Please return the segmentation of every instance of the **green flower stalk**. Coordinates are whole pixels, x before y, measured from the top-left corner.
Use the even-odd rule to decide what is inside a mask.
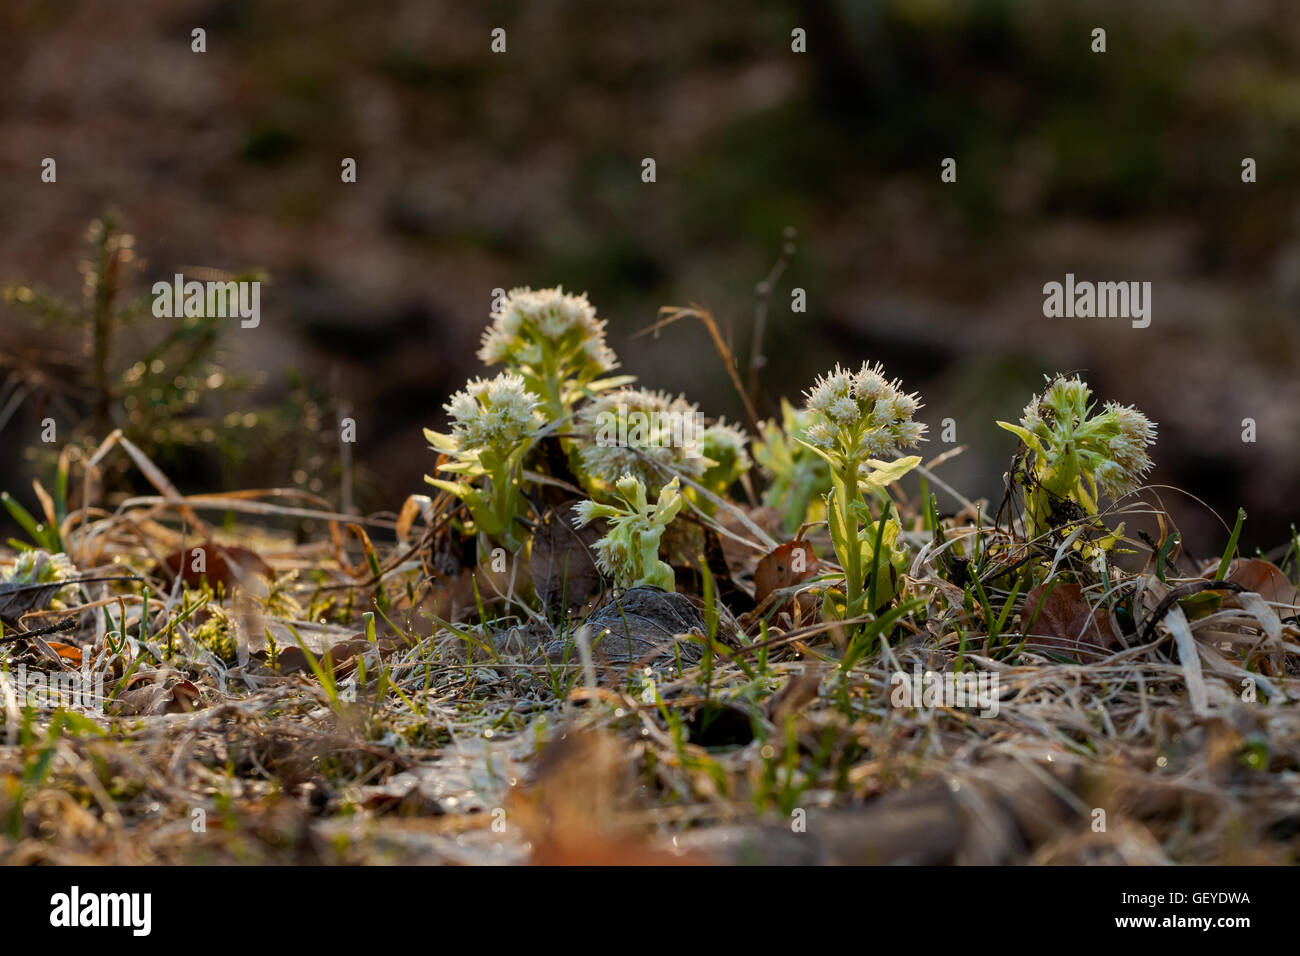
[[[754,443],[753,457],[772,479],[763,496],[764,505],[780,512],[782,528],[787,536],[795,535],[804,522],[822,520],[825,513],[819,503],[816,514],[809,514],[810,507],[831,489],[830,471],[824,459],[797,439],[813,422],[816,413],[806,409],[795,409],[784,397],[781,402],[781,423],[770,420],[760,426],[760,439]]]
[[[627,475],[615,483],[616,493],[623,503],[618,505],[599,504],[588,499],[575,506],[574,526],[581,528],[595,519],[605,518],[611,528],[595,545],[598,569],[618,587],[654,586],[666,591],[676,590],[672,568],[658,557],[659,542],[664,531],[680,510],[682,503],[678,478],[674,478],[660,489],[656,504],[649,505],[644,483],[632,475]]]
[[[1058,373],[1041,395],[1034,397],[1024,409],[1019,425],[998,421],[998,425],[1018,436],[1026,448],[1026,457],[1014,476],[1025,492],[1025,532],[1031,540],[1055,529],[1067,533],[1071,527],[1098,515],[1100,494],[1117,499],[1137,489],[1153,464],[1146,450],[1156,442],[1156,425],[1135,408],[1108,401],[1101,412],[1093,415],[1092,390],[1077,376],[1069,380]],[[1096,546],[1108,551],[1122,534],[1122,524]]]
[[[492,323],[484,333],[478,356],[487,365],[502,363],[522,378],[527,389],[541,398],[548,420],[554,422],[567,416],[578,399],[632,380],[630,376],[599,379],[619,366],[615,353],[606,345],[605,325],[585,296],[566,294],[558,287],[534,291],[527,287],[513,289],[506,295],[500,310],[492,313]]]
[[[451,493],[465,503],[473,519],[474,530],[513,549],[520,546],[516,518],[524,515],[527,505],[521,493],[522,462],[544,422],[539,412],[541,399],[526,388],[523,377],[505,372],[490,380],[473,379],[444,406],[452,420],[452,433],[444,434],[425,429],[424,433],[432,448],[452,459],[437,470],[461,476],[457,482],[426,476],[427,483]]]
[[[895,454],[898,448],[915,446],[924,436],[925,426],[911,418],[921,406],[916,395],[901,392],[898,382],[884,379],[881,366],[864,365],[857,373],[839,368],[820,378],[807,396],[807,409],[812,415],[801,442],[829,465],[832,487],[827,496],[828,524],[835,553],[845,575],[844,601],[830,595],[824,604],[828,616],[838,620],[857,616],[865,610],[874,612],[894,599],[893,573],[887,585],[880,574],[868,592],[867,579],[874,564],[880,570],[900,560],[894,549],[901,528],[885,513],[875,520],[863,495],[883,495],[883,489],[912,470],[921,461],[918,455],[885,462],[880,456]],[[875,559],[876,541],[889,544],[890,552]],[[875,597],[872,608],[865,607],[870,593]]]

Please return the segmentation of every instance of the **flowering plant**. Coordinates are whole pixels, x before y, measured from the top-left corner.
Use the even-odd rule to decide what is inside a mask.
[[[751,465],[745,432],[721,419],[708,426],[698,406],[682,397],[645,389],[624,388],[600,395],[580,408],[577,414],[578,429],[592,438],[578,450],[577,461],[594,492],[607,492],[624,474],[633,476],[647,486],[658,484],[668,475],[683,475],[716,495],[722,495]],[[685,493],[699,509],[711,515],[717,506],[690,488]]]
[[[505,297],[500,309],[492,313],[492,322],[483,335],[478,357],[486,364],[502,363],[522,378],[527,390],[540,397],[549,421],[556,421],[568,415],[576,401],[586,395],[633,380],[628,376],[599,379],[619,366],[615,353],[606,345],[604,321],[597,318],[595,309],[584,295],[565,294],[560,287],[535,291],[527,287],[512,289]]]
[[[56,583],[69,580],[77,574],[76,568],[65,553],[53,553],[40,549],[29,549],[21,552],[9,572],[0,577],[0,591],[40,584]],[[60,607],[75,597],[76,585],[70,584],[55,593],[51,600],[51,606]]]
[[[727,422],[721,417],[717,422],[706,427],[699,435],[700,449],[706,461],[706,467],[699,484],[719,497],[751,467],[752,463],[747,449],[748,437],[742,429]],[[711,515],[714,509],[709,502],[707,509]]]
[[[526,508],[520,490],[521,464],[543,423],[539,410],[541,399],[526,388],[523,377],[505,372],[490,380],[473,379],[444,406],[452,420],[452,432],[445,434],[426,429],[423,433],[433,448],[451,460],[439,465],[438,471],[461,476],[454,482],[426,475],[427,482],[462,499],[472,516],[476,530],[513,548],[520,546],[515,520]]]
[[[664,530],[678,513],[683,503],[677,476],[661,487],[655,505],[649,505],[645,486],[639,478],[627,475],[616,482],[615,487],[622,504],[600,504],[590,500],[580,502],[575,508],[574,525],[579,528],[601,517],[609,522],[609,530],[595,545],[598,568],[618,586],[624,588],[649,585],[668,591],[674,590],[674,575],[671,567],[658,558],[659,542]]]
[[[1100,493],[1116,499],[1136,489],[1153,464],[1146,449],[1155,443],[1156,426],[1135,408],[1108,401],[1101,412],[1094,415],[1090,388],[1077,376],[1071,379],[1058,375],[1025,407],[1019,425],[998,421],[998,425],[1018,436],[1028,451],[1014,478],[1025,493],[1025,531],[1031,539],[1050,531],[1067,529],[1097,515]],[[1122,532],[1122,524],[1099,545],[1104,551],[1113,545]]]
[[[883,494],[883,489],[912,470],[921,461],[918,455],[885,462],[880,456],[895,453],[898,448],[915,446],[924,437],[925,427],[911,418],[921,406],[916,395],[901,392],[898,382],[884,379],[881,367],[864,364],[857,373],[837,368],[820,378],[807,395],[807,409],[812,415],[801,442],[829,464],[832,488],[827,495],[827,515],[832,544],[845,576],[844,598],[829,594],[823,606],[829,618],[846,619],[879,609],[895,597],[894,574],[875,576],[868,591],[867,580],[873,566],[880,572],[899,562],[894,547],[902,528],[886,513],[873,520],[864,496]]]
[[[593,439],[584,443],[577,454],[581,471],[597,489],[609,489],[624,475],[632,475],[648,487],[659,484],[667,473],[679,473],[696,480],[702,477],[708,465],[701,446],[705,420],[697,406],[683,397],[646,389],[622,388],[598,396],[581,407],[577,414],[577,429]]]

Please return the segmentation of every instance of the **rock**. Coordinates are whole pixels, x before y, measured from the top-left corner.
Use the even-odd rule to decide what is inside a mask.
[[[638,587],[622,592],[589,616],[584,623],[589,630],[594,662],[601,665],[626,666],[651,663],[656,660],[681,658],[683,662],[696,663],[701,659],[702,647],[693,641],[677,639],[677,635],[705,633],[705,622],[700,612],[686,596],[652,587]],[[547,658],[575,663],[580,660],[574,637],[565,641],[556,641],[547,647]]]

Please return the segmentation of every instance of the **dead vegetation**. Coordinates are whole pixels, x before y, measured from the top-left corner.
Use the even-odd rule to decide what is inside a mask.
[[[680,593],[603,591],[582,536],[537,531],[530,560],[499,571],[467,562],[450,495],[410,503],[399,515],[357,520],[280,490],[183,497],[136,448],[115,434],[86,462],[73,461],[62,522],[51,499],[42,523],[57,527],[80,584],[0,592],[4,622],[3,745],[0,749],[0,853],[6,863],[737,862],[1294,862],[1300,853],[1300,690],[1295,588],[1277,566],[1259,559],[1233,561],[1220,581],[1194,574],[1169,538],[1129,570],[1092,571],[1064,543],[1046,549],[986,520],[978,503],[931,525],[919,503],[892,489],[913,555],[905,592],[918,601],[906,615],[870,615],[875,646],[855,659],[847,628],[828,626],[814,614],[822,567],[792,576],[771,515],[730,503],[692,527],[716,543],[714,560],[676,569]],[[918,670],[996,672],[1001,683],[996,718],[966,707],[893,707],[890,675]],[[19,665],[29,674],[104,673],[103,702],[25,708],[15,691]],[[104,505],[94,475],[111,456],[125,456],[159,492]],[[1023,597],[1004,587],[1008,570],[1031,559],[1050,562],[1056,589]],[[565,592],[549,614],[528,596],[558,560],[585,586]],[[296,544],[286,529],[307,518],[330,532]],[[815,532],[800,548],[829,553]],[[190,574],[198,547],[207,570]]]

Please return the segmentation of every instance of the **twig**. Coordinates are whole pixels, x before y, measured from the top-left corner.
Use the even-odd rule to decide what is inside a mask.
[[[706,327],[718,353],[722,359],[732,384],[743,403],[752,429],[756,435],[759,431],[759,419],[753,404],[745,390],[735,366],[734,355],[722,339],[715,320],[709,310],[696,304],[686,307],[662,306],[659,311],[663,318],[636,335],[657,334],[658,330],[682,318],[694,317],[699,319]]]
[[[783,242],[780,253],[767,277],[756,285],[757,297],[748,375],[748,394],[750,403],[756,405],[758,401],[760,369],[766,364],[763,348],[769,305],[776,285],[796,252],[796,229],[787,226],[783,233]]]

